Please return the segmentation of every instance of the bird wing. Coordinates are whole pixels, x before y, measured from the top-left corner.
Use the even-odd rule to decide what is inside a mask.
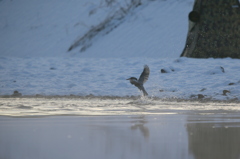
[[[150,72],[150,70],[148,66],[146,65],[145,65],[142,73],[139,78],[139,83],[144,84],[148,79]]]

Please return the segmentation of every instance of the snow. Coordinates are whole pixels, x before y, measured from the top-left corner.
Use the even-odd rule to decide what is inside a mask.
[[[19,1],[1,0],[0,5],[0,83],[0,96],[12,95],[15,90],[24,95],[42,95],[46,96],[61,95],[70,95],[85,96],[91,94],[97,96],[137,96],[142,94],[125,79],[132,76],[139,77],[145,64],[149,66],[151,71],[149,79],[145,84],[145,88],[150,97],[192,99],[202,98],[216,100],[240,100],[240,64],[238,59],[201,59],[179,58],[185,43],[188,26],[187,15],[192,10],[193,0],[158,0],[152,1],[146,0],[138,7],[131,9],[122,19],[120,24],[113,15],[121,9],[130,6],[128,1],[117,1],[109,6],[102,0],[77,0],[51,1],[23,0]],[[119,24],[106,34],[97,34],[87,42],[88,48],[81,52],[81,45],[68,52],[69,47],[90,30],[112,16],[113,18],[112,24]],[[160,73],[162,68],[168,73]]]

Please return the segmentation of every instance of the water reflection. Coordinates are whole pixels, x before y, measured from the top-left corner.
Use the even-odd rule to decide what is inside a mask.
[[[192,155],[197,159],[240,159],[240,122],[232,122],[237,119],[231,118],[222,118],[214,117],[216,118],[201,116],[201,119],[196,120],[195,121],[196,117],[192,118],[188,118],[188,122],[187,126],[188,138],[189,150]]]
[[[149,129],[145,126],[143,125],[147,123],[147,119],[146,121],[145,116],[138,116],[140,117],[135,117],[136,119],[136,121],[134,121],[134,125],[131,126],[131,130],[135,131],[136,130],[140,130],[140,131],[142,134],[144,138],[148,138],[149,136]]]
[[[0,117],[0,159],[23,159],[27,158],[42,159],[42,158],[49,159],[64,159],[69,158],[73,159],[86,158],[92,159],[96,158],[101,159],[119,159],[126,158],[137,159],[156,158],[179,159],[239,159],[240,155],[240,114],[235,115],[231,113],[219,115],[215,114],[207,115],[199,115],[199,113],[193,112],[186,114],[137,115],[127,116],[129,115],[109,116],[61,116],[37,118],[16,118]]]
[[[171,159],[185,159],[187,156],[187,141],[185,135],[183,135],[186,131],[184,125],[185,121],[186,121],[184,116],[165,115],[157,116],[147,116],[142,115],[138,116],[111,116],[61,117],[31,118],[10,118],[0,117],[0,158],[9,159],[21,159],[28,158],[43,159],[41,158],[50,159],[55,158],[62,159],[69,158],[73,159],[84,158],[95,159],[93,158],[104,159],[118,159],[127,158],[136,159],[157,158],[161,157]]]

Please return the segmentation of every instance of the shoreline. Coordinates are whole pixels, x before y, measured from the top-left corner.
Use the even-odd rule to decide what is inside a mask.
[[[226,103],[240,103],[240,99],[236,98],[232,99],[222,99],[224,100],[216,99],[211,98],[213,97],[208,97],[206,98],[199,95],[193,95],[188,98],[167,97],[163,98],[155,96],[148,97],[140,96],[141,95],[135,96],[117,96],[99,95],[91,95],[93,94],[85,95],[38,95],[40,94],[32,95],[16,95],[12,94],[14,95],[0,95],[0,98],[4,99],[5,98],[20,98],[24,99],[28,98],[32,99],[33,98],[37,98],[42,99],[40,98],[51,99],[57,98],[64,99],[85,99],[83,100],[90,99],[88,100],[94,99],[107,100],[111,100],[124,99],[122,100],[131,99],[133,100],[144,99],[142,100],[146,99],[155,101],[172,102],[200,102],[202,103],[207,102]]]

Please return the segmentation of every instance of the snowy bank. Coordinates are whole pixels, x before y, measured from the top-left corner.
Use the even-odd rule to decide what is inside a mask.
[[[149,79],[144,85],[150,97],[169,98],[194,99],[208,98],[217,100],[240,99],[240,64],[238,59],[196,59],[184,58],[172,59],[134,58],[111,58],[107,59],[91,58],[0,58],[0,71],[1,75],[0,80],[0,95],[12,95],[13,91],[17,91],[23,95],[71,95],[84,96],[88,95],[101,96],[136,96],[141,95],[137,88],[131,85],[126,79],[132,76],[139,77],[143,69],[143,64],[148,64],[151,71]]]

